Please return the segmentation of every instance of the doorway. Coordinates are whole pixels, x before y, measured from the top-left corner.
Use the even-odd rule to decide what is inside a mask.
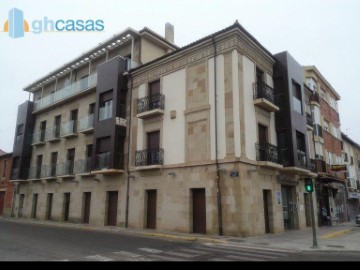
[[[83,223],[87,223],[88,225],[89,221],[90,213],[91,195],[91,192],[84,192],[84,208],[83,219]]]
[[[160,164],[159,150],[160,144],[160,131],[153,131],[155,132],[151,132],[147,133],[147,146],[148,152],[147,161],[147,165],[153,165]]]
[[[68,221],[69,220],[69,216],[70,200],[70,193],[64,193],[64,213],[63,211],[64,215],[64,221]]]
[[[109,191],[108,193],[108,197],[107,216],[107,221],[106,225],[109,226],[116,226],[117,222],[117,212],[118,196],[118,192],[116,191]]]
[[[304,199],[305,209],[306,225],[307,227],[311,227],[312,226],[311,221],[311,206],[310,199],[311,193],[304,193]]]
[[[156,229],[156,212],[157,202],[156,204],[157,198],[157,191],[155,190],[147,190],[147,221],[146,228],[149,229]]]
[[[35,218],[34,219],[36,218],[37,210],[38,194],[33,194],[32,209],[31,218]]]
[[[0,215],[4,214],[3,213],[4,206],[5,196],[5,191],[1,191],[3,192],[0,192]]]
[[[281,189],[282,191],[283,216],[284,222],[284,226],[285,230],[288,230],[297,229],[297,205],[295,193],[295,186],[288,186],[282,185]]]
[[[18,217],[21,218],[22,218],[23,214],[24,201],[25,195],[26,194],[20,194],[19,202],[19,206]]]
[[[193,209],[193,233],[207,234],[206,233],[206,203],[205,190],[206,189],[203,188],[199,189],[192,189]]]
[[[264,215],[265,229],[265,233],[270,233],[270,221],[271,203],[271,190],[263,190],[263,197]]]
[[[47,220],[51,220],[52,205],[53,197],[53,193],[48,193],[47,196],[46,214],[45,219]]]

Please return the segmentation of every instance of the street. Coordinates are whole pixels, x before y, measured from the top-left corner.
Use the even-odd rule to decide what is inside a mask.
[[[230,245],[219,243],[207,243],[173,240],[114,232],[98,231],[85,228],[72,228],[26,223],[12,222],[0,220],[0,261],[315,261],[332,261],[351,260],[356,261],[360,260],[358,253],[352,252],[298,252],[287,250],[264,248],[245,247],[240,245]]]

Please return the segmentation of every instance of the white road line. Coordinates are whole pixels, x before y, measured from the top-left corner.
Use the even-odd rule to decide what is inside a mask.
[[[227,250],[219,248],[201,247],[198,247],[199,249],[211,251],[215,252],[219,252],[224,253],[236,255],[241,254],[248,254],[245,256],[256,257],[260,257],[268,259],[273,259],[277,258],[277,256],[273,256],[257,254],[252,253],[243,251],[229,250]]]
[[[114,252],[112,253],[118,255],[122,256],[134,258],[141,257],[142,255],[130,252],[124,251],[117,251],[119,252]]]
[[[197,250],[195,249],[189,249],[183,248],[179,250],[187,252],[192,253],[193,253],[201,255],[207,254],[206,252]]]
[[[268,247],[252,246],[248,245],[241,245],[228,243],[226,244],[219,244],[209,243],[205,243],[202,245],[213,246],[231,247],[236,248],[241,248],[254,250],[269,251],[287,254],[290,254],[297,253],[297,251],[291,250],[280,249],[276,248]]]
[[[265,261],[265,260],[258,258],[251,258],[243,256],[237,256],[231,255],[227,255],[226,258],[229,258],[233,260],[237,260],[240,261],[238,260],[247,261]]]
[[[146,252],[158,254],[158,253],[162,253],[163,251],[162,250],[147,248],[138,248],[138,249]]]
[[[243,247],[232,247],[222,246],[221,249],[234,251],[241,252],[247,252],[253,254],[260,254],[273,255],[281,257],[283,256],[287,256],[289,254],[283,254],[285,253],[281,252],[280,253],[276,251],[263,250],[257,249],[256,250],[250,249]],[[219,246],[218,248],[220,248]]]
[[[113,259],[98,255],[93,255],[95,256],[88,256],[84,258],[92,260],[97,261],[114,261]]]
[[[150,257],[158,260],[171,261],[186,261],[188,260],[177,258],[172,257],[168,256],[154,255],[149,255]]]
[[[192,258],[198,256],[198,254],[196,255],[192,255],[184,253],[173,251],[168,251],[170,252],[165,252],[165,254],[167,254],[181,257],[188,258]]]

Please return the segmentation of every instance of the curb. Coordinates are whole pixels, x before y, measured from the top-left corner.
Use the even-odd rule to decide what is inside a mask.
[[[156,237],[167,238],[180,240],[191,241],[196,241],[199,239],[196,237],[183,236],[177,235],[164,234],[158,233],[141,233],[142,235],[150,237]]]
[[[335,237],[338,236],[348,233],[353,230],[351,229],[344,229],[346,230],[342,230],[331,233],[325,235],[320,237],[320,239],[330,239]]]

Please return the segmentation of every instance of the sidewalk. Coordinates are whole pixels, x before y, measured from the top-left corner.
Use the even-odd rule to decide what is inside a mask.
[[[84,230],[128,234],[151,237],[157,237],[171,240],[194,241],[234,246],[264,249],[270,249],[289,250],[297,252],[304,251],[312,251],[316,250],[321,251],[360,251],[360,227],[353,222],[334,225],[330,227],[323,227],[317,228],[317,234],[318,248],[312,248],[313,242],[312,229],[308,228],[301,230],[297,230],[276,234],[267,234],[262,236],[252,237],[237,237],[205,235],[182,233],[165,231],[145,230],[130,228],[95,226],[84,224],[69,223],[38,220],[26,219],[17,219],[0,217],[0,221],[2,220],[12,222],[35,224],[59,227],[75,228]]]

